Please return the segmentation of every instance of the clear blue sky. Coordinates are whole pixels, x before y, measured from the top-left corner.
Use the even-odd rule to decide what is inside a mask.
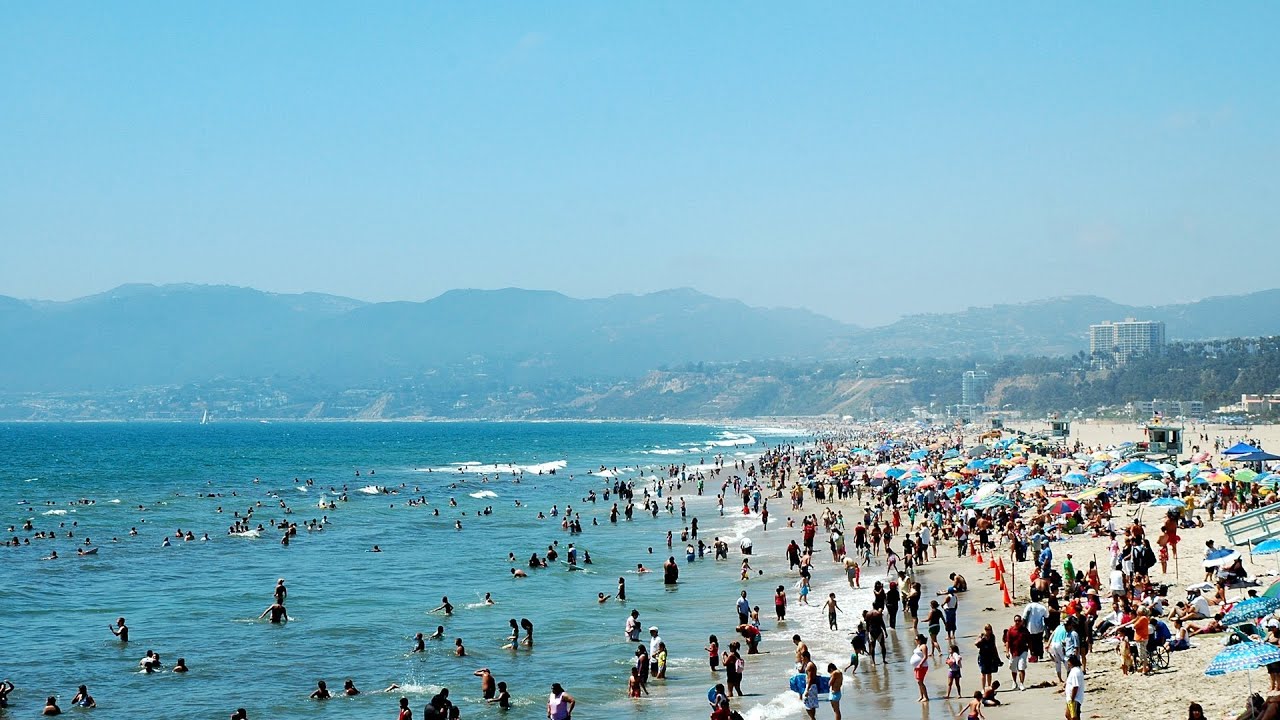
[[[316,290],[372,300],[425,299],[453,287],[543,287],[582,297],[687,286],[761,305],[803,306],[845,320],[874,325],[908,314],[1081,292],[1147,305],[1272,287],[1280,251],[1280,3],[935,3],[483,3],[10,3],[0,5],[0,295],[64,300],[130,282],[232,283],[276,291]]]

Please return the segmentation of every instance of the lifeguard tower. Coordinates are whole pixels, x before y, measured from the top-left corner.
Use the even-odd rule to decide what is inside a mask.
[[[1070,421],[1059,419],[1054,419],[1050,421],[1050,436],[1056,438],[1067,438],[1070,434]]]
[[[1004,429],[1003,419],[999,418],[990,418],[989,422],[989,426],[990,430],[995,430],[999,431]]]
[[[1144,427],[1147,440],[1145,449],[1150,453],[1163,453],[1175,458],[1181,454],[1183,449],[1183,436],[1184,428],[1154,423],[1147,423]]]

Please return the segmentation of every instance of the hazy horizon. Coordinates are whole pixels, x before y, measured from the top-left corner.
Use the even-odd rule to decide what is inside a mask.
[[[842,321],[877,327],[905,315],[1094,294],[1127,305],[1158,305],[1270,288],[1266,274],[1231,271],[1279,262],[1280,100],[1270,85],[1280,65],[1271,34],[1280,16],[1277,4],[1116,7],[935,6],[911,8],[840,5],[779,8],[722,4],[422,6],[410,3],[361,8],[305,3],[170,6],[117,2],[109,5],[8,5],[0,9],[0,130],[6,137],[0,181],[1,293],[61,301],[135,282],[228,284],[275,292],[320,292],[372,301],[425,300],[455,288],[531,287],[587,298],[686,287],[756,306],[804,308]]]

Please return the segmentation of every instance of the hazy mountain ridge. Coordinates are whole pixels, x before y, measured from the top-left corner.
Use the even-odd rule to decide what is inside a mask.
[[[286,378],[333,390],[386,386],[440,372],[457,382],[474,375],[505,388],[535,387],[550,382],[632,381],[656,370],[692,362],[725,363],[759,360],[813,360],[888,357],[979,357],[1068,355],[1086,349],[1089,324],[1132,317],[1166,321],[1170,340],[1280,334],[1280,289],[1141,309],[1093,296],[1058,297],[1030,303],[976,307],[956,313],[909,316],[887,326],[862,329],[805,310],[759,308],[683,288],[647,294],[578,300],[557,292],[514,289],[449,291],[429,301],[370,303],[321,293],[281,294],[229,286],[175,285],[126,285],[108,292],[64,302],[26,301],[0,296],[0,338],[10,350],[0,365],[0,392],[53,393],[184,385],[211,381]],[[745,405],[750,406],[748,387],[757,395],[773,381],[739,378]],[[600,407],[624,407],[615,387]]]
[[[579,301],[556,292],[509,289],[492,291],[456,290],[424,302],[367,303],[319,294],[285,295],[227,286],[129,286],[68,302],[50,303],[0,299],[0,338],[11,348],[27,348],[0,363],[0,390],[49,392],[181,384],[219,378],[307,377],[322,385],[357,387],[453,366],[485,363],[487,372],[499,372],[513,384],[557,377],[622,377],[673,363],[807,356],[849,332],[843,324],[803,310],[767,310],[684,290]]]

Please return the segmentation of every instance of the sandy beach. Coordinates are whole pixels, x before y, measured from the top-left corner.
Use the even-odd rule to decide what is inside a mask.
[[[819,530],[811,608],[796,605],[795,572],[786,573],[785,543],[800,536],[799,521],[806,513],[843,512],[850,529],[872,497],[865,494],[863,504],[853,498],[818,504],[809,496],[803,509],[784,511],[775,505],[789,502],[784,498],[772,499],[770,531],[751,530],[755,548],[752,565],[766,570],[766,577],[744,584],[764,618],[771,618],[772,579],[784,574],[791,604],[786,624],[766,619],[762,655],[749,658],[747,685],[778,684],[792,672],[792,631],[802,635],[824,675],[827,662],[848,663],[848,636],[862,610],[870,607],[870,586],[876,579],[885,580],[883,564],[864,570],[861,590],[851,589],[825,549],[826,534]],[[1208,718],[1235,718],[1244,707],[1248,687],[1265,695],[1268,683],[1264,669],[1209,678],[1203,669],[1224,646],[1225,634],[1206,634],[1192,638],[1191,649],[1172,653],[1170,667],[1149,674],[1122,674],[1114,640],[1098,639],[1088,657],[1087,695],[1082,718],[1185,718],[1190,702],[1202,703]],[[917,569],[915,576],[924,586],[923,607],[953,571],[969,579],[969,591],[961,596],[957,640],[965,660],[964,692],[977,689],[978,672],[974,644],[984,625],[991,624],[998,639],[1027,602],[1031,562],[1015,563],[1012,553],[1001,551],[1014,606],[1006,608],[988,557],[980,565],[973,556],[957,557],[955,540],[942,540],[936,559]],[[926,680],[932,700],[924,707],[916,702],[916,688],[907,659],[912,650],[908,627],[900,618],[896,632],[889,632],[889,664],[872,666],[864,656],[857,672],[847,673],[845,709],[891,717],[954,717],[964,706],[962,699],[942,700],[947,673],[934,666]],[[995,677],[1001,681],[1001,706],[983,710],[989,718],[1055,718],[1063,715],[1064,697],[1051,660],[1028,665],[1025,691],[1014,691],[1007,659]],[[1169,558],[1167,573],[1157,565],[1152,572],[1153,583],[1168,585],[1170,603],[1186,598],[1184,587],[1204,580],[1202,553],[1206,540],[1226,545],[1220,520],[1209,522],[1205,511],[1198,510],[1205,527],[1181,530],[1180,558]],[[1222,448],[1247,437],[1269,448],[1280,448],[1280,426],[1230,427],[1188,424],[1184,462],[1196,444],[1212,452],[1215,438]],[[1091,448],[1144,439],[1138,423],[1074,422],[1070,440]],[[1105,572],[1110,538],[1081,534],[1053,543],[1055,563],[1072,554],[1081,568],[1096,557]],[[797,694],[777,696],[763,706],[735,701],[748,718],[796,716],[804,712]],[[1153,538],[1164,515],[1145,504],[1120,502],[1112,509],[1118,527],[1128,526],[1136,515]],[[827,631],[819,605],[828,592],[836,592],[844,610],[839,631]],[[1246,558],[1246,568],[1264,587],[1279,576],[1274,558]],[[1045,429],[1043,423],[1010,426],[1031,432]],[[816,716],[832,717],[830,706],[824,701]],[[787,517],[797,521],[794,529],[785,528]],[[977,439],[966,437],[966,447]]]

